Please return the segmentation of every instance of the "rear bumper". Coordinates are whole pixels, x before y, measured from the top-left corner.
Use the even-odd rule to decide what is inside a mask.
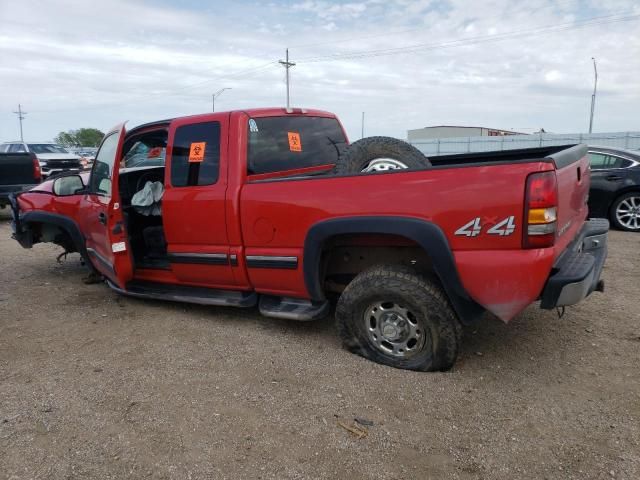
[[[607,237],[610,223],[606,219],[598,218],[588,220],[576,238],[556,261],[541,295],[541,308],[545,309],[573,305],[578,303],[594,291],[603,291],[604,284],[600,277],[607,255]]]

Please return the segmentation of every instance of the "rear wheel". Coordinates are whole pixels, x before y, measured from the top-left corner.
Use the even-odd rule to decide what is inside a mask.
[[[443,292],[435,281],[423,278],[410,269],[399,266],[379,266],[360,273],[346,288],[339,299],[336,311],[339,331],[345,348],[375,362],[398,368],[425,371],[447,370],[453,366],[459,350],[461,327]]]
[[[339,159],[336,168],[336,173],[341,174],[370,173],[402,169],[416,169],[430,167],[431,163],[418,149],[406,142],[395,138],[378,136],[361,139],[349,145]]]
[[[630,192],[619,197],[612,205],[610,217],[611,221],[616,228],[623,230],[636,232],[640,231],[640,192]]]

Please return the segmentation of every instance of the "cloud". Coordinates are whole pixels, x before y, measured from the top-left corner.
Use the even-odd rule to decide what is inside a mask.
[[[292,8],[295,10],[311,13],[323,19],[343,20],[347,19],[360,17],[367,9],[367,2],[357,2],[337,3],[326,1],[318,1],[306,0],[305,2],[293,4]]]
[[[482,37],[495,30],[498,35],[565,23],[573,19],[615,14],[621,12],[640,14],[640,5],[634,0],[599,3],[589,0],[531,0],[515,9],[511,0],[471,2],[464,0],[369,0],[346,2],[322,0],[258,3],[223,1],[203,7],[197,1],[179,4],[165,0],[111,0],[107,8],[79,0],[23,0],[19,2],[0,2],[0,18],[12,18],[0,29],[0,141],[17,137],[17,118],[11,113],[20,102],[28,113],[24,128],[28,138],[46,139],[65,129],[93,126],[104,129],[128,117],[132,124],[180,115],[210,111],[211,94],[223,87],[234,87],[216,99],[216,109],[249,108],[284,104],[284,69],[277,63],[287,46],[296,65],[291,71],[291,91],[293,104],[337,112],[353,137],[359,136],[361,112],[366,111],[365,133],[404,136],[407,129],[433,124],[476,124],[502,128],[540,126],[559,132],[585,129],[593,83],[592,55],[599,60],[599,97],[595,123],[598,130],[640,130],[640,87],[640,21],[634,21],[491,41],[475,41],[463,46],[445,46],[450,41]],[[315,62],[318,57],[418,45],[432,46],[388,55]]]

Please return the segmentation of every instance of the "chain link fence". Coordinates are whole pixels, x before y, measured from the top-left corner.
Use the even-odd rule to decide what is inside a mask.
[[[593,146],[606,146],[632,150],[640,150],[640,132],[615,132],[611,133],[577,134],[551,134],[546,133],[526,135],[467,137],[417,140],[409,142],[428,156],[517,149],[583,143]]]

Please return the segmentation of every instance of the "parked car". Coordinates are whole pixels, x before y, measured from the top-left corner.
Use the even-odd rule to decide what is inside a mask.
[[[13,142],[7,142],[0,146],[0,152],[13,153],[31,153],[35,154],[40,164],[43,178],[65,172],[79,172],[82,168],[80,156],[70,153],[63,147],[54,143],[46,142],[26,142],[17,141]]]
[[[591,184],[589,202],[590,216],[595,217],[608,218],[615,227],[622,230],[640,232],[640,152],[608,147],[589,146],[589,158],[591,169]]]
[[[608,220],[586,220],[589,171],[585,144],[443,156],[429,160],[403,141],[379,137],[360,140],[349,146],[343,128],[334,114],[313,110],[272,108],[213,113],[156,122],[125,131],[124,125],[113,128],[104,138],[91,172],[51,179],[12,201],[15,237],[25,249],[39,242],[56,242],[69,251],[76,251],[120,294],[136,297],[242,307],[256,306],[265,316],[307,321],[328,315],[331,298],[337,297],[336,316],[344,347],[372,360],[399,368],[440,371],[452,367],[461,345],[461,324],[474,324],[487,310],[507,322],[537,299],[545,309],[573,305],[604,285],[599,277],[606,257]],[[143,156],[162,165],[134,166]],[[118,159],[132,158],[129,167]]]
[[[28,153],[0,153],[0,208],[5,208],[9,203],[9,195],[30,189],[41,182],[41,175],[40,166],[38,161],[34,154]]]

